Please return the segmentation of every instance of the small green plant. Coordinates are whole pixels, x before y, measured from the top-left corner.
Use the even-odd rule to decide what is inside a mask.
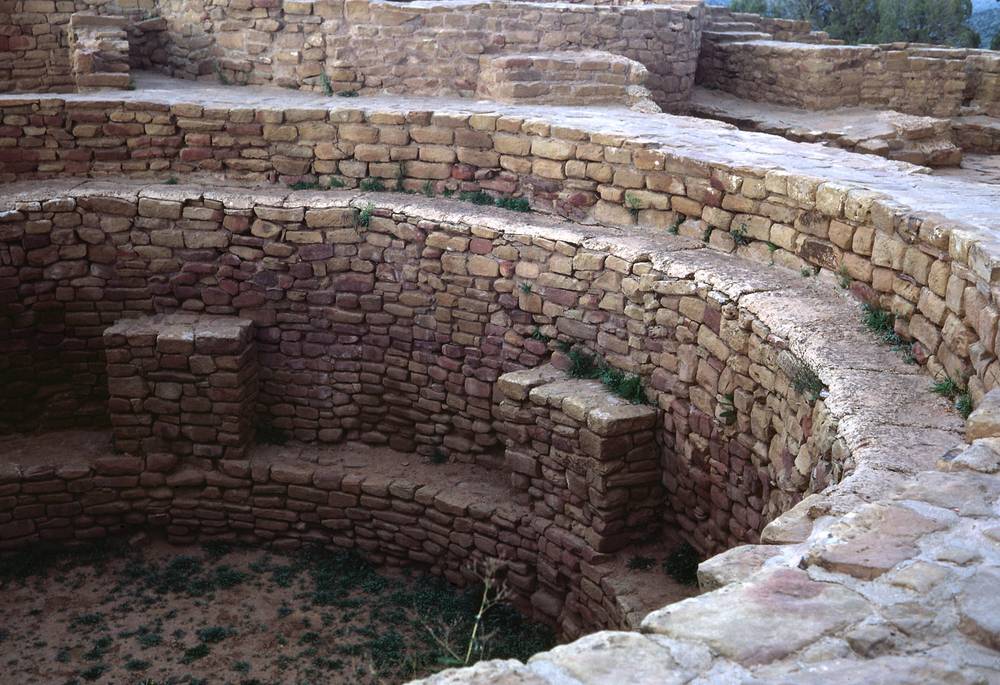
[[[645,556],[631,556],[626,565],[629,570],[636,570],[643,571],[651,569],[655,566],[655,559]]]
[[[320,80],[323,90],[324,94],[328,97],[332,97],[334,95],[334,91],[332,83],[328,75],[324,72],[320,74]]]
[[[195,632],[199,640],[204,643],[217,643],[229,637],[235,635],[235,631],[230,628],[219,626],[210,626],[212,627],[200,628]]]
[[[132,671],[145,671],[151,666],[151,662],[146,660],[131,658],[129,658],[124,665],[127,670]]]
[[[557,347],[561,353],[568,354],[572,351],[573,345],[572,341],[566,340],[557,340]]]
[[[433,182],[430,179],[424,182],[422,189],[422,194],[428,197],[434,197],[435,194]]]
[[[669,234],[674,235],[678,235],[680,227],[686,219],[686,216],[682,214],[678,214],[673,223],[667,229]]]
[[[163,182],[167,185],[177,185],[179,182],[177,178],[178,177],[171,176],[165,181]]]
[[[258,443],[273,445],[284,445],[288,442],[289,438],[288,432],[274,425],[270,419],[261,419],[255,427],[255,437]]]
[[[232,664],[232,670],[238,673],[246,674],[250,672],[251,668],[251,664],[246,661],[237,661]]]
[[[492,196],[481,190],[475,191],[464,191],[459,193],[459,199],[463,201],[469,202],[475,205],[493,205],[494,203]]]
[[[385,187],[381,179],[369,177],[362,180],[359,185],[360,189],[365,191],[376,192],[385,191]]]
[[[529,282],[525,281],[519,284],[519,288],[523,294],[531,294],[533,290],[533,284]]]
[[[450,188],[446,188],[442,191],[442,195],[447,198],[449,198],[453,196],[455,192],[455,190]]]
[[[94,681],[99,679],[108,670],[108,666],[102,663],[96,664],[89,667],[80,673],[81,677],[88,681]]]
[[[633,219],[637,221],[643,204],[641,199],[630,193],[626,192],[624,196],[625,204],[633,218]]]
[[[230,80],[223,72],[220,65],[217,62],[214,66],[214,70],[217,77],[219,81],[222,85],[230,85]]]
[[[533,330],[529,337],[532,339],[545,343],[547,343],[551,340],[549,337],[542,333],[540,328],[536,326]]]
[[[431,463],[438,465],[448,463],[448,456],[440,447],[436,447],[432,452],[429,458]]]
[[[185,664],[189,664],[208,655],[210,651],[208,645],[203,642],[193,647],[186,649],[180,661]]]
[[[933,383],[931,388],[932,392],[941,396],[951,401],[957,412],[964,418],[968,418],[973,409],[971,396],[966,387],[962,385],[948,376],[938,380]]]
[[[497,207],[513,211],[526,213],[531,211],[531,207],[529,201],[525,198],[517,198],[504,197],[495,199],[495,203]]]
[[[791,380],[794,390],[801,395],[805,396],[810,402],[814,402],[820,398],[826,386],[815,372],[806,364],[800,363],[797,368],[793,371]]]
[[[959,394],[954,403],[954,407],[963,419],[968,419],[974,408],[971,395],[966,391]]]
[[[568,354],[570,362],[569,375],[574,378],[585,379],[597,378],[601,372],[600,366],[598,365],[594,356],[580,349],[572,349]]]
[[[814,274],[813,269],[809,267],[803,267],[799,270],[802,277],[807,278],[812,277]]]
[[[934,382],[932,386],[932,392],[949,399],[954,399],[956,395],[963,391],[961,385],[946,375],[944,378]]]
[[[905,346],[905,342],[895,331],[895,316],[890,312],[873,305],[865,304],[862,308],[862,323],[880,342],[897,347]]]
[[[692,545],[685,542],[671,551],[671,552],[663,563],[664,570],[668,575],[681,584],[692,586],[698,584],[697,573],[699,561],[699,555]]]
[[[336,93],[338,97],[343,97],[347,98],[352,97],[358,97],[359,95],[358,90],[341,90]]]
[[[838,271],[838,282],[840,287],[845,290],[849,289],[851,285],[851,278],[847,270],[846,266],[841,265]]]
[[[648,399],[640,377],[635,374],[626,374],[620,370],[602,363],[599,377],[604,385],[615,394],[633,404],[646,404]]]
[[[318,182],[312,181],[300,181],[289,184],[289,188],[296,191],[307,190],[322,190],[323,188]]]
[[[510,599],[511,594],[509,589],[500,578],[501,562],[495,559],[489,559],[480,567],[474,567],[472,571],[480,581],[482,590],[478,609],[474,616],[464,650],[455,647],[450,637],[450,627],[439,633],[426,623],[426,629],[446,654],[443,663],[449,666],[467,666],[477,661],[487,653],[489,644],[498,637],[498,630],[488,630],[486,618]]]
[[[341,179],[334,177],[330,177],[328,184],[330,188],[341,188],[345,187],[345,183]]]
[[[731,425],[735,423],[737,418],[737,415],[734,403],[734,395],[730,393],[722,396],[722,397],[719,401],[721,407],[720,418],[725,425]]]
[[[375,207],[372,203],[368,203],[359,211],[358,218],[358,224],[363,227],[368,227],[374,214]]]
[[[712,231],[712,227],[706,227],[703,232],[701,239],[703,243],[709,243],[711,237]]]
[[[780,249],[778,245],[770,241],[766,241],[765,244],[769,252],[773,254],[775,252]]]
[[[134,91],[137,87],[134,78],[130,78],[128,83],[125,87],[126,90]]]
[[[737,246],[746,246],[751,244],[752,240],[747,233],[747,226],[745,222],[738,227],[731,230],[730,234]]]

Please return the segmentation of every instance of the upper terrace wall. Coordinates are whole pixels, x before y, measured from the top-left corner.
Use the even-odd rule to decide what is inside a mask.
[[[817,45],[771,41],[705,42],[697,71],[699,83],[754,100],[767,101],[810,109],[823,109],[850,106],[869,106],[922,115],[956,116],[964,103],[978,106],[988,113],[1000,111],[996,82],[1000,69],[1000,53],[901,45],[871,46]]]
[[[676,8],[663,5],[616,7],[585,4],[501,2],[437,2],[397,3],[363,0],[322,0],[318,2],[290,2],[266,8],[238,0],[207,6],[199,13],[197,2],[169,0],[161,5],[175,48],[169,59],[169,72],[187,78],[211,76],[217,65],[223,78],[235,83],[290,85],[322,90],[321,74],[326,73],[334,90],[383,91],[403,94],[472,96],[476,89],[481,55],[589,48],[620,54],[644,64],[650,72],[648,85],[658,105],[677,108],[685,101],[692,86],[699,47],[701,6],[682,4]]]

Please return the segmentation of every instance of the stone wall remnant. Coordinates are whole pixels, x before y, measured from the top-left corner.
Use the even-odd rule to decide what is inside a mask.
[[[242,459],[253,437],[254,417],[257,392],[257,359],[251,320],[228,317],[174,313],[145,318],[124,320],[106,329],[103,334],[104,353],[108,362],[109,410],[116,448],[127,453],[138,455],[162,452],[206,458]]]

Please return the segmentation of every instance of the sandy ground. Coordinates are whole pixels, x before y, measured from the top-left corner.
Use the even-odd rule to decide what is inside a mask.
[[[257,549],[178,548],[159,541],[139,546],[90,547],[81,553],[48,558],[35,553],[0,560],[0,683],[7,685],[93,683],[124,685],[180,683],[249,685],[284,684],[397,683],[444,668],[446,653],[430,634],[428,625],[440,634],[448,624],[456,624],[455,635],[461,635],[479,597],[472,591],[464,593],[426,576],[377,572],[358,558],[330,552],[284,556]],[[525,657],[552,644],[549,631],[521,619],[513,610],[501,610],[493,617],[498,636],[491,645],[493,656]]]

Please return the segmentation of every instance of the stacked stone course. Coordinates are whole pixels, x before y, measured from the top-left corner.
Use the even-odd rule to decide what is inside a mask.
[[[607,224],[641,224],[655,229],[676,225],[681,235],[707,239],[712,247],[797,270],[814,268],[848,278],[857,297],[894,312],[898,334],[914,342],[913,353],[935,376],[968,379],[974,399],[997,384],[996,306],[987,295],[996,278],[995,257],[962,226],[907,211],[879,194],[823,179],[674,156],[652,143],[509,115],[304,109],[276,112],[130,102],[119,104],[30,99],[2,101],[12,147],[0,149],[0,169],[4,178],[80,173],[221,172],[238,179],[341,179],[352,185],[369,176],[413,190],[452,188],[527,195],[538,208]],[[290,208],[238,216],[221,215],[219,203],[210,200],[185,210],[203,216],[165,245],[193,250],[225,248],[250,228],[252,238],[264,240],[281,234],[280,221],[303,222],[302,209]],[[328,241],[319,231],[286,234],[296,244]],[[344,275],[351,293],[364,294],[368,275]],[[196,226],[223,226],[228,232],[216,233],[194,230]],[[256,308],[240,299],[232,310]],[[342,236],[352,235],[341,214]],[[168,200],[171,213],[182,208]],[[330,246],[308,248],[324,253]]]
[[[163,451],[206,458],[242,458],[253,437],[253,419],[257,389],[257,362],[251,321],[247,320],[191,314],[173,314],[120,322],[104,331],[103,343],[108,364],[109,406],[116,448],[124,452],[139,455]]]
[[[515,489],[528,491],[534,500],[541,500],[554,521],[566,520],[565,526],[598,552],[612,552],[647,538],[658,524],[657,518],[662,506],[660,463],[655,436],[657,413],[652,407],[631,404],[612,395],[599,381],[564,380],[564,374],[547,365],[529,371],[508,373],[500,378],[499,387],[504,397],[495,410],[507,439],[505,459]]]
[[[644,85],[648,76],[648,70],[636,61],[599,51],[576,51],[509,55],[481,58],[476,96],[500,102],[527,103],[545,103],[565,105],[625,104],[631,108],[658,113],[659,109],[652,101],[652,95]]]
[[[662,477],[646,469],[648,442],[634,442],[636,489],[628,488],[631,525],[646,520],[660,480],[672,503],[666,521],[706,552],[755,539],[765,524],[804,496],[842,478],[855,445],[835,441],[837,423],[823,401],[813,403],[791,387],[798,365],[778,333],[760,321],[759,308],[788,308],[761,295],[747,299],[700,283],[694,276],[704,269],[722,269],[729,258],[687,245],[655,269],[642,250],[621,256],[560,224],[511,231],[500,216],[496,221],[433,212],[429,200],[406,199],[403,211],[382,195],[366,228],[355,227],[351,195],[289,192],[251,202],[240,192],[222,189],[201,194],[182,187],[153,186],[107,195],[99,183],[43,208],[37,201],[20,201],[7,219],[4,245],[11,255],[32,255],[27,227],[65,224],[118,227],[90,248],[112,247],[122,260],[102,264],[95,273],[126,274],[143,287],[119,290],[115,281],[82,275],[52,282],[55,288],[87,283],[87,297],[116,292],[126,306],[107,310],[111,321],[149,311],[204,310],[215,316],[237,315],[254,321],[260,376],[256,413],[299,440],[331,443],[351,439],[429,454],[439,448],[457,459],[504,467],[495,401],[500,372],[541,365],[551,349],[534,331],[586,346],[618,368],[646,377],[666,416],[658,432]],[[24,406],[38,406],[54,389],[43,383],[18,402],[4,402],[5,419],[13,425]],[[37,315],[48,300],[28,290],[3,310]],[[103,359],[103,326],[90,327],[89,352],[77,356],[92,368]],[[112,383],[136,383],[114,348],[108,359]],[[78,380],[77,397],[101,396],[107,374]],[[39,362],[29,357],[12,357],[11,370],[29,379]],[[48,408],[60,421],[74,421],[76,404]],[[217,236],[218,246],[185,243],[205,235]],[[134,404],[123,397],[114,401],[113,415]],[[620,513],[607,513],[607,534]],[[119,330],[111,329],[107,340],[120,342]]]
[[[102,16],[84,13],[76,13],[71,16],[68,30],[71,66],[77,91],[107,88],[127,88],[131,82],[129,59],[129,43],[126,28],[129,21],[123,17]]]
[[[742,40],[706,41],[699,58],[698,84],[719,89],[746,99],[794,106],[810,110],[860,106],[892,110],[910,114],[943,117],[956,117],[968,106],[985,113],[996,113],[998,104],[994,73],[1000,66],[1000,54],[922,45],[894,44],[849,46],[754,39]]]

